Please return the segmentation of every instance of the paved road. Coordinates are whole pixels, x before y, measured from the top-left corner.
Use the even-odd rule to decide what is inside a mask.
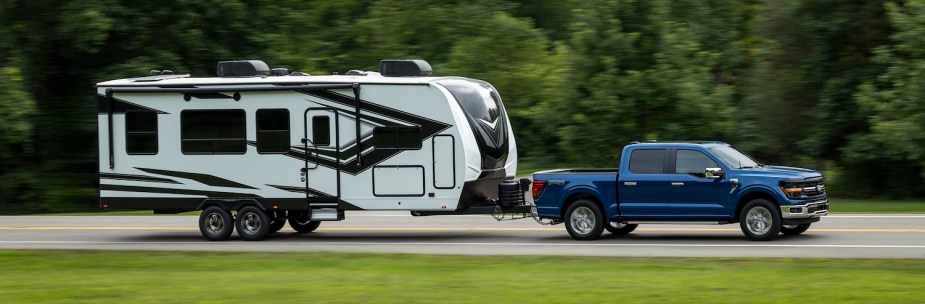
[[[825,257],[848,258],[925,258],[925,215],[832,215],[815,224],[804,236],[784,237],[772,242],[752,242],[745,239],[737,225],[642,225],[632,235],[617,237],[606,234],[601,240],[586,242],[573,241],[561,226],[541,226],[531,219],[498,222],[488,216],[447,216],[413,217],[403,212],[348,212],[346,221],[338,222],[325,222],[318,231],[308,234],[297,234],[288,227],[260,242],[244,242],[236,237],[224,242],[208,242],[201,238],[193,216],[0,216],[0,249],[70,249],[125,250],[307,252],[312,251],[495,255],[548,255],[714,257]]]

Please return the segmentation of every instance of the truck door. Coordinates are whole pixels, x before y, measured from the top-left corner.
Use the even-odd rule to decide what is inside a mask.
[[[705,168],[719,168],[718,162],[701,151],[689,149],[672,150],[674,165],[670,179],[672,187],[669,201],[671,212],[680,217],[713,218],[729,217],[728,210],[724,206],[729,197],[729,192],[733,185],[726,179],[711,179],[705,177]]]
[[[670,216],[668,194],[671,189],[667,172],[669,159],[667,149],[636,149],[631,152],[628,170],[621,170],[618,183],[619,209],[621,216],[625,218],[664,218]]]
[[[340,196],[340,159],[339,118],[337,110],[333,108],[321,107],[323,108],[310,108],[305,111],[304,141],[303,141],[306,152],[305,168],[304,170],[307,196],[310,202],[327,202],[336,201]]]

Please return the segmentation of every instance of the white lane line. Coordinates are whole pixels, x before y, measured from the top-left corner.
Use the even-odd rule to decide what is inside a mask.
[[[488,242],[321,242],[299,243],[287,242],[281,243],[275,242],[271,243],[267,242],[265,246],[274,245],[308,245],[312,246],[325,245],[381,246],[491,246],[542,247],[546,246],[555,247],[708,247],[757,248],[875,248],[898,249],[925,249],[925,245],[883,245],[821,244],[817,245],[807,244],[676,244],[669,243],[661,244],[613,243],[514,243]],[[143,245],[182,244],[197,245],[207,244],[202,242],[148,242],[128,241],[122,242],[100,241],[0,241],[0,244],[41,244],[82,245],[122,245],[126,244]],[[209,242],[208,245],[237,245],[242,244],[235,242]],[[254,248],[260,248],[259,244]]]

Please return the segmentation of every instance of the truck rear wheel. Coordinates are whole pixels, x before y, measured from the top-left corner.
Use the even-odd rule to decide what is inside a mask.
[[[567,231],[573,239],[580,240],[593,240],[599,238],[603,231],[605,226],[605,220],[602,212],[599,206],[590,200],[578,200],[569,207],[566,213],[565,227]]]
[[[269,233],[271,226],[271,221],[269,217],[265,212],[258,208],[253,206],[248,206],[241,208],[238,212],[237,217],[235,222],[238,233],[241,238],[247,241],[255,241],[262,240]]]
[[[320,221],[311,221],[308,216],[307,212],[302,212],[295,216],[290,217],[288,221],[290,226],[299,233],[308,233],[312,232],[317,229],[320,225]]]
[[[635,230],[638,226],[638,224],[625,224],[617,222],[610,222],[603,227],[612,234],[617,235],[625,235],[630,233]]]
[[[742,210],[739,216],[740,225],[741,229],[747,238],[754,241],[769,241],[777,238],[782,228],[782,218],[778,208],[770,201],[763,199],[756,199],[747,203]]]
[[[811,225],[811,223],[806,223],[808,224],[790,225],[783,225],[781,231],[783,234],[788,235],[797,235],[801,234],[807,230]]]
[[[230,212],[217,206],[211,206],[204,209],[199,218],[199,226],[202,236],[208,240],[213,241],[222,241],[228,239],[234,230],[234,225],[233,218]]]

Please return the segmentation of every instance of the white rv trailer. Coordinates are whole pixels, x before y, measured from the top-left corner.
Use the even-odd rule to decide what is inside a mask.
[[[270,69],[262,61],[219,62],[218,77],[202,78],[152,71],[153,76],[108,81],[96,84],[99,108],[100,202],[103,209],[140,209],[163,213],[203,210],[198,223],[203,236],[210,240],[226,240],[235,228],[244,240],[258,240],[282,228],[286,221],[298,232],[311,232],[321,221],[344,220],[344,210],[407,210],[417,215],[486,213],[525,211],[520,183],[501,183],[514,177],[518,163],[515,140],[498,92],[488,82],[458,77],[430,77],[431,66],[422,60],[393,60],[380,62],[380,72],[349,71],[346,75],[312,76],[283,69]],[[500,186],[521,193],[520,199],[498,196]]]

